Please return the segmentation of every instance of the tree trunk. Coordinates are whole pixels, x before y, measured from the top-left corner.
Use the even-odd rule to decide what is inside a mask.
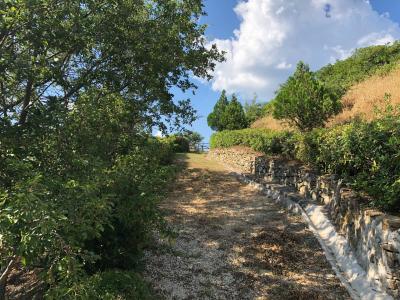
[[[31,79],[29,79],[25,90],[25,94],[22,106],[22,110],[20,115],[19,124],[21,125],[25,124],[27,118],[28,110],[29,105],[31,100],[33,85],[33,80]]]
[[[6,288],[8,277],[15,263],[15,260],[13,259],[12,258],[3,272],[0,277],[0,300],[6,300]]]

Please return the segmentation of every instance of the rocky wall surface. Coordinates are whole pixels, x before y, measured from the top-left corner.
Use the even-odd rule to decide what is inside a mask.
[[[256,171],[256,162],[259,157],[264,157],[262,153],[256,152],[249,148],[243,147],[233,147],[231,148],[225,148],[213,149],[209,151],[208,156],[213,159],[228,164],[236,170],[242,173],[249,174],[254,174]]]
[[[251,150],[245,155],[246,149],[225,148],[227,149],[212,149],[209,155],[216,159],[234,167],[243,173],[253,175],[261,182],[276,182],[291,187],[296,191],[306,200],[323,205],[326,213],[335,226],[338,232],[347,239],[359,263],[367,273],[369,278],[373,280],[380,286],[397,299],[400,299],[400,218],[375,210],[362,207],[368,200],[345,186],[342,181],[334,175],[321,175],[316,171],[303,165],[299,162],[276,158],[268,158]]]

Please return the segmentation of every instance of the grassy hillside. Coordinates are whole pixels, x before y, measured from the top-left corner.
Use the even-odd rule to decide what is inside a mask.
[[[331,88],[340,91],[345,94],[342,98],[343,112],[333,118],[329,121],[328,126],[345,123],[356,117],[362,118],[366,120],[372,120],[375,116],[375,107],[382,108],[385,104],[383,100],[386,94],[390,94],[391,103],[396,104],[400,104],[400,42],[397,42],[392,45],[380,46],[373,46],[357,50],[352,56],[345,60],[330,64],[322,68],[316,72],[318,78]],[[273,130],[287,130],[288,126],[270,116],[267,116],[254,122],[251,127],[254,128],[265,128]]]
[[[390,95],[388,101],[393,104],[400,104],[400,68],[397,68],[385,76],[375,75],[351,87],[342,98],[343,112],[336,116],[329,121],[328,126],[345,123],[354,118],[359,117],[368,121],[372,120],[376,117],[375,108],[383,109],[386,104],[385,98],[385,94]]]
[[[367,47],[356,50],[353,55],[346,59],[341,61],[338,61],[334,64],[330,64],[322,68],[316,72],[317,77],[323,82],[330,87],[343,89],[345,91],[355,84],[364,80],[372,75],[381,74],[387,74],[397,66],[400,61],[400,42],[397,42],[392,45],[384,45]]]
[[[290,130],[290,126],[284,123],[279,120],[274,119],[272,116],[269,115],[257,120],[252,124],[251,123],[251,128],[260,129],[268,129],[277,131]]]

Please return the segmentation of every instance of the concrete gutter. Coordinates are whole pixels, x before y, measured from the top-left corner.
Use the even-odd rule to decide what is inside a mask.
[[[235,172],[233,173],[238,179],[247,183],[264,193],[267,196],[294,213],[300,214],[307,223],[310,229],[314,234],[318,240],[323,250],[326,257],[339,279],[348,291],[352,299],[371,300],[393,300],[393,297],[389,295],[378,287],[375,282],[369,279],[366,272],[358,263],[347,240],[337,232],[335,228],[323,210],[323,206],[317,205],[306,201],[298,194],[294,192],[288,192],[287,187],[272,183],[258,183],[245,175]]]

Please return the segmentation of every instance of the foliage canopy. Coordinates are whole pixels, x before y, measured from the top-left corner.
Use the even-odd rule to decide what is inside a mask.
[[[184,91],[197,88],[190,79],[195,75],[209,80],[215,63],[224,59],[215,46],[205,47],[204,26],[197,21],[204,14],[201,0],[178,1],[172,0],[87,0],[77,1],[39,0],[35,1],[6,0],[0,2],[0,269],[4,272],[2,278],[7,278],[7,264],[13,267],[18,260],[27,268],[36,268],[49,288],[46,292],[48,299],[87,299],[88,295],[112,295],[106,299],[120,298],[123,290],[127,299],[132,299],[135,292],[126,290],[128,282],[136,281],[139,295],[147,295],[136,273],[132,273],[153,229],[166,232],[157,206],[166,186],[173,177],[175,168],[170,165],[174,150],[170,143],[163,143],[149,135],[153,126],[165,129],[167,123],[178,126],[193,121],[195,116],[189,100],[174,102],[171,88],[175,87]],[[115,278],[114,287],[101,286],[104,278]],[[1,281],[0,291],[4,290],[5,281]],[[115,269],[129,269],[125,273]]]
[[[206,26],[198,25],[197,19],[203,14],[201,0],[179,1],[84,0],[76,2],[52,0],[27,1],[21,0],[9,0],[0,2],[0,87],[1,91],[0,112],[3,117],[9,116],[17,120],[21,124],[25,123],[29,112],[36,106],[40,106],[51,97],[56,97],[67,106],[76,101],[81,94],[93,88],[116,94],[132,102],[135,108],[132,122],[148,126],[158,125],[164,127],[162,118],[170,119],[177,123],[193,121],[194,113],[187,99],[174,103],[169,89],[174,86],[184,90],[196,88],[190,80],[191,74],[208,79],[216,61],[222,60],[222,56],[213,45],[209,50],[205,45],[204,32]]]

